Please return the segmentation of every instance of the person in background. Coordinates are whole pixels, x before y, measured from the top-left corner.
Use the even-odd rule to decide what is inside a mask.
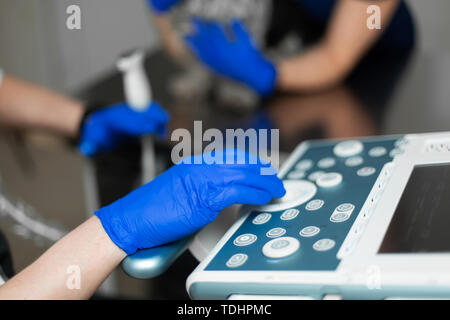
[[[11,299],[88,299],[125,257],[143,249],[155,247],[172,242],[193,233],[213,221],[223,209],[234,204],[262,205],[283,196],[286,192],[280,179],[275,175],[261,175],[262,168],[271,166],[242,151],[234,149],[214,152],[205,156],[223,160],[213,164],[202,164],[203,154],[174,166],[150,182],[121,199],[95,212],[94,216],[86,221],[55,244],[33,263],[0,287],[0,300]],[[89,155],[112,148],[127,138],[147,134],[164,132],[168,116],[156,102],[146,113],[133,112],[125,103],[86,113],[83,104],[77,101],[7,75],[0,71],[0,123],[10,127],[48,130],[72,138],[80,136],[80,152]],[[74,268],[80,271],[79,287],[74,289],[69,285],[71,272]]]
[[[379,1],[355,0],[275,0],[273,6],[289,3],[290,7],[289,14],[295,16],[297,10],[297,20],[302,23],[304,29],[321,28],[320,37],[305,50],[291,57],[275,61],[269,60],[255,44],[245,25],[239,21],[231,21],[229,27],[213,22],[208,22],[195,18],[193,22],[194,31],[185,37],[185,41],[197,57],[214,72],[249,86],[262,97],[269,96],[277,90],[283,91],[308,92],[327,89],[343,81],[366,56],[376,52],[391,53],[410,51],[414,44],[414,28],[412,18],[403,0],[383,0]],[[157,18],[158,24],[163,32],[170,30],[166,15],[172,7],[183,0],[148,0]],[[368,29],[367,24],[367,7],[375,4],[380,8],[381,18],[381,29]],[[168,48],[177,49],[177,43],[166,41]],[[287,18],[277,24],[287,23]]]

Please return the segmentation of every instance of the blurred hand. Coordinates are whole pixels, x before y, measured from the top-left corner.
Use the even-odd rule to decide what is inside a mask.
[[[245,27],[241,22],[235,21],[231,23],[231,33],[229,36],[223,26],[217,23],[206,22],[194,18],[193,23],[194,29],[193,33],[185,37],[187,43],[200,60],[201,60],[214,71],[222,75],[243,83],[249,86],[262,96],[270,95],[275,89],[277,73],[274,65],[262,55],[259,49],[254,45],[250,36]]]
[[[80,152],[86,156],[92,156],[99,152],[111,150],[119,144],[130,138],[135,138],[151,134],[165,135],[166,131],[166,126],[169,119],[168,113],[157,103],[152,103],[146,111],[142,112],[135,111],[129,107],[126,103],[120,103],[100,110],[93,113],[87,118],[82,126],[79,148]]]
[[[157,12],[162,13],[164,13],[170,10],[171,8],[182,0],[147,0],[147,1],[152,8]]]
[[[107,207],[101,209],[95,213],[100,219],[105,230],[114,243],[128,254],[132,254],[139,250],[153,247],[172,242],[195,232],[215,220],[221,210],[234,204],[245,204],[260,205],[267,204],[273,198],[280,198],[286,193],[281,180],[275,175],[261,175],[261,168],[267,168],[271,165],[263,164],[255,157],[258,161],[248,162],[256,164],[193,164],[202,155],[190,158],[192,164],[186,164],[182,163],[174,166],[154,180]],[[253,157],[241,151],[228,150],[222,151],[217,155],[226,159],[233,159],[237,156]]]

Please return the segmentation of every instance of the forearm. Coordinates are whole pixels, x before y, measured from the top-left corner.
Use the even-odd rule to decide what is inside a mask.
[[[389,25],[393,15],[399,4],[399,0],[382,0],[376,2],[381,12],[381,29],[369,30],[366,25],[368,16],[366,11],[369,5],[373,4],[373,1],[351,0],[340,0],[336,5],[323,39],[313,48],[298,56],[284,60],[278,64],[278,87],[282,90],[309,91],[327,88],[341,82],[353,69],[381,36]]]
[[[182,40],[180,36],[175,29],[173,24],[170,18],[167,14],[158,14],[154,16],[156,26],[162,42],[164,48],[168,55],[177,62],[181,64],[185,64],[191,57]]]
[[[0,300],[9,299],[88,299],[105,279],[110,274],[126,255],[123,251],[112,242],[106,233],[97,217],[92,217],[54,245],[36,261],[13,278],[0,288]],[[77,281],[72,282],[77,276],[77,270],[80,270],[80,288],[76,288]]]
[[[302,91],[309,92],[328,88],[340,82],[348,73],[351,69],[350,62],[340,61],[338,57],[335,57],[326,45],[321,44],[296,57],[289,58],[279,62],[277,66],[278,74],[278,78],[277,85],[280,90],[285,91]]]
[[[13,127],[48,130],[54,132],[70,137],[75,137],[81,120],[84,108],[82,103],[33,84],[18,79],[6,74],[0,89],[0,124]]]

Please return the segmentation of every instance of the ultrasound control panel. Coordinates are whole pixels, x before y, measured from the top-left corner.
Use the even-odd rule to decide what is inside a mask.
[[[356,243],[350,243],[343,249],[343,243],[380,175],[388,179],[390,171],[389,166],[394,157],[402,153],[402,146],[407,142],[401,137],[381,138],[335,142],[311,142],[299,158],[294,160],[282,176],[287,193],[282,199],[278,199],[266,206],[248,209],[248,214],[244,221],[223,246],[206,267],[205,271],[224,271],[228,270],[257,271],[268,270],[291,271],[321,271],[336,270],[342,257],[350,253]],[[372,199],[374,206],[383,189],[386,181],[381,179],[378,186],[380,191]],[[370,215],[369,210],[365,214]]]

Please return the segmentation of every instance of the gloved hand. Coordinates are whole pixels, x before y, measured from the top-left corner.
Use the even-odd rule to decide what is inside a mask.
[[[90,115],[85,120],[81,128],[79,148],[80,152],[86,156],[92,156],[98,152],[111,150],[126,139],[138,137],[151,134],[158,134],[162,135],[166,133],[166,127],[169,117],[166,111],[157,103],[152,103],[146,111],[142,112],[133,111],[126,103],[120,103],[94,112]]]
[[[147,0],[147,1],[152,8],[158,13],[164,13],[168,11],[175,5],[182,0]]]
[[[258,163],[254,164],[209,164],[195,164],[199,156],[189,158],[192,164],[181,163],[173,167],[152,181],[114,203],[101,209],[95,213],[99,218],[106,232],[114,243],[130,255],[141,249],[149,248],[172,242],[195,232],[215,220],[220,211],[233,204],[243,204],[262,205],[267,203],[273,198],[278,198],[284,196],[285,192],[282,182],[276,175],[261,175],[261,168],[269,169],[270,165]],[[229,158],[232,150],[220,151],[219,156]],[[249,156],[241,150],[237,154]]]
[[[241,22],[235,21],[231,23],[231,34],[229,37],[221,24],[215,23],[205,22],[198,19],[193,19],[194,32],[184,38],[197,57],[216,72],[248,85],[263,97],[269,95],[274,91],[276,83],[277,73],[276,69],[273,63],[266,59],[252,41],[245,27]]]

